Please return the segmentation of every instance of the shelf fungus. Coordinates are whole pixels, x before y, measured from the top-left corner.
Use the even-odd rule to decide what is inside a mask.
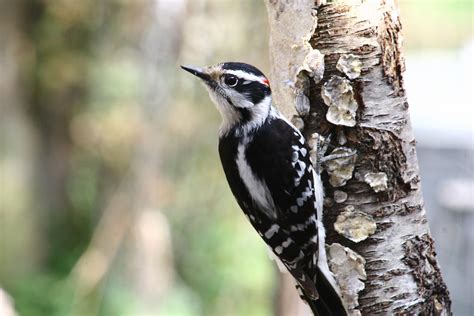
[[[358,105],[354,97],[354,92],[349,80],[339,76],[333,76],[324,85],[321,91],[321,95],[325,103],[329,108],[326,117],[328,121],[336,125],[340,125],[352,127],[356,125],[356,112],[358,108]]]
[[[344,132],[343,128],[339,128],[337,132],[337,141],[339,145],[344,146],[347,142],[347,138]]]
[[[348,198],[348,194],[346,192],[338,190],[335,190],[333,195],[334,197],[334,201],[337,203],[344,203],[347,199]]]
[[[306,54],[302,65],[297,69],[296,74],[296,81],[304,75],[313,79],[315,83],[319,83],[323,77],[325,68],[324,65],[324,55],[320,51],[316,49],[312,49],[309,43],[304,43],[306,44],[305,49],[307,49],[307,54]]]
[[[296,79],[294,93],[295,93],[296,103],[295,107],[297,112],[300,116],[305,116],[309,114],[310,110],[310,101],[308,96],[310,87],[310,78],[305,75],[299,75],[300,78]]]
[[[334,273],[336,280],[344,295],[343,299],[350,311],[350,315],[361,315],[360,311],[355,309],[359,306],[358,299],[358,293],[364,289],[365,285],[363,281],[367,279],[365,268],[366,262],[364,258],[352,250],[337,243],[332,243],[328,248],[328,258],[330,269]]]
[[[324,157],[325,162],[324,163],[325,169],[330,176],[329,183],[334,187],[340,187],[346,184],[347,181],[352,178],[355,163],[357,158],[356,151],[352,149],[344,147],[338,147],[333,150],[328,156]]]
[[[388,179],[386,174],[382,172],[377,172],[379,173],[368,173],[364,176],[364,180],[375,192],[379,192],[384,191],[387,189],[387,183]]]
[[[310,101],[308,97],[310,86],[310,78],[312,78],[315,83],[319,83],[323,77],[324,71],[324,55],[319,52],[319,50],[312,49],[309,43],[305,43],[304,48],[307,52],[302,64],[296,71],[294,82],[294,92],[296,99],[296,109],[299,115],[304,116],[310,113]]]
[[[345,211],[338,215],[336,222],[334,223],[334,227],[337,232],[346,238],[352,241],[357,243],[366,239],[376,231],[376,224],[372,217],[364,212],[356,211],[352,205],[350,205],[345,207]]]
[[[362,68],[362,62],[355,55],[351,54],[346,54],[348,55],[341,55],[337,63],[336,68],[343,73],[350,79],[354,79],[360,76]]]

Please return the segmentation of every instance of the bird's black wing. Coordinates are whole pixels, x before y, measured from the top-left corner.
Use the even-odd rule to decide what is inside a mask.
[[[246,138],[236,137],[233,131],[221,139],[219,145],[219,152],[229,185],[240,206],[260,235],[293,276],[302,291],[303,298],[308,302],[315,314],[330,315],[346,315],[342,313],[332,314],[331,310],[337,310],[340,299],[327,279],[317,280],[324,277],[317,266],[318,252],[318,237],[316,203],[322,201],[316,201],[314,178],[314,171],[310,160],[309,150],[301,133],[282,118],[274,117],[267,120],[257,131]],[[244,149],[244,160],[259,183],[266,187],[274,208],[271,214],[258,203],[257,193],[244,183],[242,171],[238,167],[239,153]],[[329,294],[329,304],[324,304],[327,300],[317,299]],[[336,304],[330,303],[336,299]]]
[[[280,231],[269,238],[262,236],[296,279],[301,290],[302,298],[307,301],[315,314],[324,315],[346,315],[346,311],[334,283],[329,281],[332,276],[328,270],[323,272],[317,264],[318,256],[318,233],[325,233],[318,230],[317,222],[323,220],[318,215],[316,211],[318,204],[322,206],[322,188],[319,182],[319,175],[315,176],[310,157],[309,149],[302,134],[284,119],[276,117],[267,121],[254,136],[247,149],[246,154],[250,166],[255,167],[253,171],[260,179],[264,180],[274,202],[276,215],[272,222],[273,227],[279,227]],[[324,230],[322,223],[319,229]]]

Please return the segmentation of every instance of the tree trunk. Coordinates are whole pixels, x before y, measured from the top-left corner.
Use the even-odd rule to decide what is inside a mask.
[[[330,154],[355,154],[347,157],[330,160],[324,166],[323,178],[326,193],[324,219],[326,230],[330,265],[343,292],[345,300],[353,315],[396,314],[425,315],[449,315],[451,302],[448,291],[441,275],[427,221],[421,191],[414,137],[412,132],[403,82],[404,61],[401,52],[401,27],[398,11],[393,0],[341,0],[321,5],[313,0],[294,1],[266,0],[271,30],[272,86],[275,102],[280,108],[304,133],[314,145],[315,133],[326,136],[331,134]]]

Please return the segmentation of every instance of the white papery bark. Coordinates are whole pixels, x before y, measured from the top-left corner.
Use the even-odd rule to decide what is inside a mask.
[[[310,141],[315,134],[332,135],[330,151],[334,153],[356,152],[355,156],[329,162],[323,175],[326,193],[324,220],[328,235],[327,240],[331,268],[335,274],[352,314],[372,315],[377,314],[450,315],[450,299],[439,268],[424,209],[413,133],[411,127],[403,81],[404,62],[401,52],[401,26],[397,8],[393,0],[337,0],[321,6],[313,0],[290,1],[278,0],[266,0],[271,31],[270,50],[272,65],[271,84],[276,104],[304,133]],[[286,313],[280,307],[281,315]]]

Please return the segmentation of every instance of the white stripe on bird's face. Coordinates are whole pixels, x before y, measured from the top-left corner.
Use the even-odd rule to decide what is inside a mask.
[[[268,80],[263,76],[259,76],[240,70],[224,70],[222,71],[226,74],[231,74],[243,80],[253,82],[259,82],[268,86]]]

